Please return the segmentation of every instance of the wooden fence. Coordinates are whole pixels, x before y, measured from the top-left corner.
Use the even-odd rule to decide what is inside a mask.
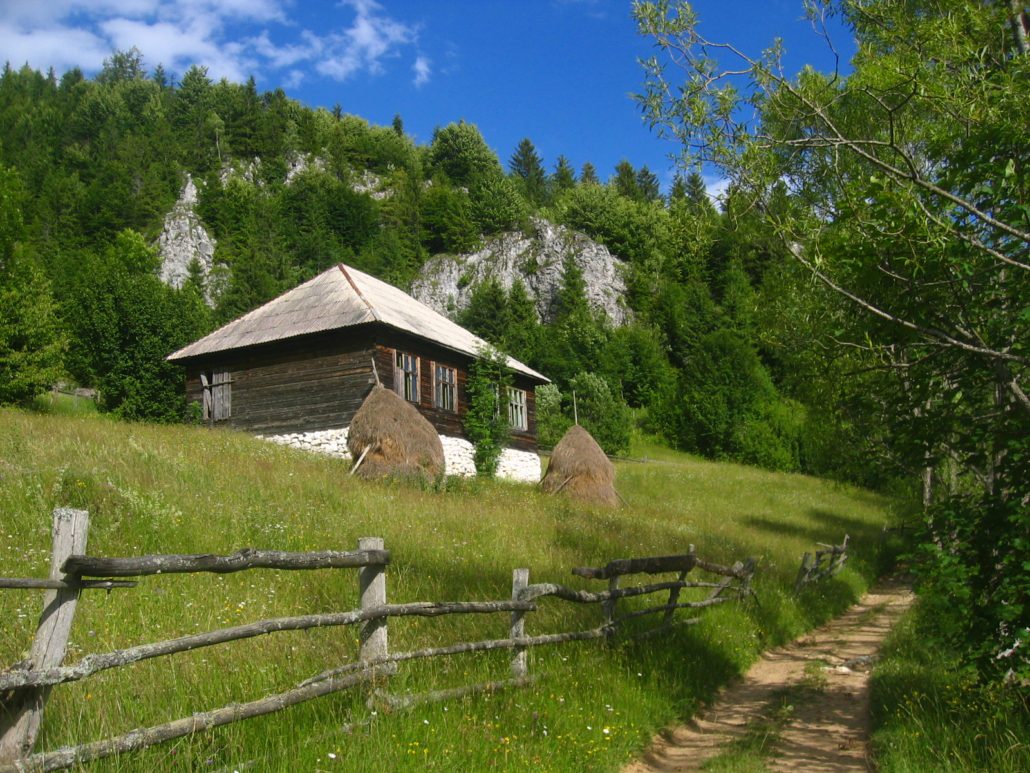
[[[623,633],[642,638],[658,634],[675,625],[696,623],[699,617],[675,617],[678,610],[696,610],[751,597],[755,562],[751,558],[728,567],[699,559],[693,546],[683,555],[615,560],[603,567],[572,569],[575,576],[607,582],[606,590],[590,591],[552,583],[530,584],[528,568],[514,569],[510,600],[387,603],[386,572],[391,557],[380,538],[362,538],[354,552],[328,551],[297,553],[244,549],[230,555],[156,555],[126,558],[99,558],[85,555],[88,512],[61,508],[54,511],[51,568],[49,579],[0,578],[0,588],[46,588],[44,608],[29,659],[0,672],[0,773],[55,770],[142,748],[207,729],[280,710],[322,696],[363,685],[373,689],[372,699],[396,708],[530,683],[527,652],[532,647],[595,639],[608,640]],[[33,753],[49,691],[56,685],[88,678],[96,673],[149,659],[281,631],[360,624],[358,659],[316,675],[288,690],[243,704],[235,704],[111,738],[43,753]],[[173,573],[236,572],[260,568],[296,570],[323,569],[358,569],[359,609],[270,619],[84,657],[73,665],[62,665],[78,598],[83,590],[123,590],[137,584],[121,578]],[[400,662],[499,649],[511,650],[510,678],[413,696],[392,696],[384,688]],[[388,620],[393,617],[504,613],[510,614],[507,637],[393,653],[388,646]],[[602,608],[602,623],[592,629],[536,635],[527,633],[527,617],[545,597],[578,604],[597,604]],[[619,602],[623,599],[662,593],[664,603],[620,613]],[[657,625],[630,633],[624,622],[660,614]],[[688,588],[703,589],[703,599],[682,602],[681,591]],[[688,580],[689,573],[699,569],[719,579]],[[641,584],[623,584],[626,577],[647,575]],[[650,576],[673,573],[677,579],[655,582]]]
[[[808,552],[804,553],[794,587],[795,594],[807,584],[836,575],[842,569],[848,558],[847,551],[849,535],[845,534],[841,545],[831,545],[823,543],[817,543],[821,549],[815,551],[814,556]]]

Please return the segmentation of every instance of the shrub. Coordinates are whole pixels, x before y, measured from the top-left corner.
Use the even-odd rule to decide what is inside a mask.
[[[571,421],[562,411],[562,395],[557,386],[553,384],[546,384],[537,388],[535,392],[538,442],[543,446],[553,447],[560,439],[571,425]]]
[[[474,460],[478,476],[493,477],[496,471],[500,456],[509,437],[510,432],[506,413],[501,410],[499,395],[504,395],[511,383],[511,374],[505,363],[505,357],[495,350],[491,349],[483,352],[470,366],[467,387],[469,407],[464,420],[464,429],[474,448]]]
[[[596,373],[582,372],[570,381],[570,387],[575,396],[575,407],[580,424],[591,433],[599,445],[609,454],[625,453],[629,448],[632,421],[630,410],[620,395],[613,393],[607,381]]]

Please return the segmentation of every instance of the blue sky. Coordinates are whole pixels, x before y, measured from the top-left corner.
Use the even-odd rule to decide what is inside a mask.
[[[636,34],[627,0],[233,0],[1,0],[0,7],[0,55],[16,67],[26,63],[43,71],[52,66],[60,73],[75,65],[94,74],[112,50],[139,47],[149,68],[161,63],[178,77],[192,64],[206,65],[212,77],[242,80],[253,74],[261,91],[278,87],[310,107],[337,105],[376,124],[388,124],[396,113],[419,142],[428,142],[435,127],[460,119],[476,124],[505,164],[521,138],[530,137],[550,170],[559,154],[567,155],[577,170],[589,160],[605,180],[621,159],[653,169],[667,186],[672,174],[671,145],[652,136],[629,95],[642,87],[642,72],[636,59],[653,54],[650,41]],[[793,72],[809,61],[824,70],[834,66],[824,43],[813,33],[800,0],[700,0],[694,4],[708,38],[728,40],[754,53],[783,37],[787,68]],[[845,53],[852,48],[845,30],[836,29],[833,40]]]

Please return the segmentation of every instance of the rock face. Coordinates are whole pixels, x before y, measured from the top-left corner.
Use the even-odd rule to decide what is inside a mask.
[[[415,280],[411,293],[415,298],[444,314],[452,317],[467,307],[474,287],[492,276],[507,290],[517,277],[524,283],[542,321],[547,322],[553,319],[565,259],[570,256],[583,271],[588,301],[593,309],[603,310],[614,325],[621,326],[631,321],[631,314],[624,304],[626,286],[621,263],[606,247],[575,231],[539,218],[533,218],[530,236],[520,232],[508,232],[492,238],[477,252],[457,256],[447,255],[434,256],[424,266],[420,277]]]
[[[197,260],[206,281],[211,273],[216,243],[204,227],[196,213],[197,189],[188,173],[179,199],[165,218],[163,230],[158,238],[157,247],[161,259],[160,278],[167,284],[176,288],[182,287],[189,275],[189,265]],[[207,282],[209,305],[213,302],[212,282]]]

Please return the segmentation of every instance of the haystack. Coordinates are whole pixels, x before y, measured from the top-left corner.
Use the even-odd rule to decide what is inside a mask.
[[[574,424],[554,447],[546,474],[540,485],[546,493],[561,493],[575,499],[593,504],[615,506],[619,504],[620,498],[614,487],[614,467],[594,438],[581,426]]]
[[[413,405],[385,387],[376,384],[353,417],[348,434],[348,448],[357,466],[356,474],[367,479],[375,479],[392,477],[427,482],[437,481],[445,472],[445,460],[442,443],[434,427],[417,411]]]

